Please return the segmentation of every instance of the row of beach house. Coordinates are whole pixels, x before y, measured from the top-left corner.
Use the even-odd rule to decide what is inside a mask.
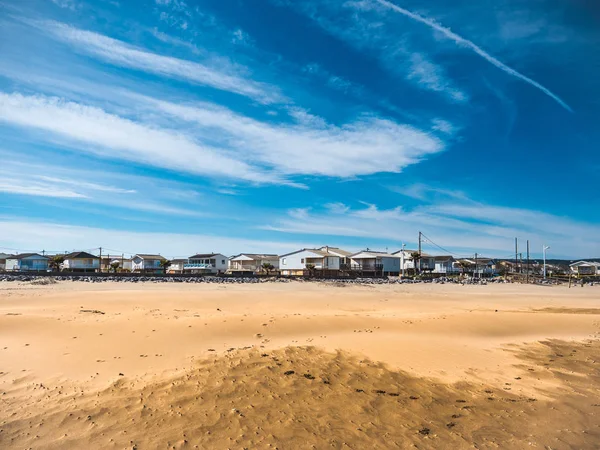
[[[324,246],[319,248],[303,249],[282,255],[270,254],[243,253],[229,257],[219,253],[206,253],[196,254],[186,258],[168,260],[159,254],[137,254],[127,259],[122,255],[96,255],[83,251],[57,255],[50,255],[35,253],[8,254],[0,253],[0,271],[17,272],[65,271],[70,272],[126,272],[150,274],[155,273],[216,275],[221,274],[251,275],[256,274],[279,274],[283,276],[305,276],[317,273],[327,276],[336,276],[352,273],[367,276],[394,276],[424,272],[439,274],[454,274],[465,273],[483,275],[492,275],[498,272],[501,264],[512,264],[508,261],[497,262],[490,258],[477,258],[457,259],[450,255],[432,255],[414,250],[403,249],[392,253],[367,250],[353,253],[336,247]],[[600,275],[600,262],[577,261],[570,265],[571,272],[580,275]],[[57,256],[60,262],[57,267]]]

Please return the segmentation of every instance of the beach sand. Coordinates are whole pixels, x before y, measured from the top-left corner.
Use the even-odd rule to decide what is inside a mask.
[[[319,449],[324,448],[533,448],[600,448],[600,287],[578,288],[512,285],[467,286],[443,284],[361,286],[320,283],[266,283],[257,285],[85,283],[63,282],[46,286],[0,282],[0,448],[233,448]]]

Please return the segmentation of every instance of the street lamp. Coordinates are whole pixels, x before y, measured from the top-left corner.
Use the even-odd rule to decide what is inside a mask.
[[[401,261],[402,269],[402,278],[404,278],[405,274],[405,256],[404,252],[405,248],[405,244],[403,242],[402,245]]]
[[[546,250],[550,248],[551,247],[543,245],[543,275],[544,281],[546,278]]]

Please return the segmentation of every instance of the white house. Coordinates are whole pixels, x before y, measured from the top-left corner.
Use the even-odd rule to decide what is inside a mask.
[[[323,249],[302,249],[279,257],[279,267],[281,275],[290,276],[301,276],[309,273],[307,266],[323,271],[340,271],[340,259],[339,252],[334,253],[324,249],[328,249],[328,247],[323,247]]]
[[[167,273],[174,274],[182,274],[184,271],[184,266],[188,263],[188,259],[174,259],[170,261],[171,263],[167,270]]]
[[[434,259],[434,268],[433,273],[442,274],[455,274],[461,272],[454,264],[455,260],[452,256],[448,255],[438,255],[433,257]]]
[[[13,254],[0,253],[0,271],[2,271],[6,270],[6,262],[7,258],[10,258],[14,256]]]
[[[49,258],[45,256],[34,253],[25,253],[12,256],[6,259],[6,271],[18,271],[22,272],[33,271],[48,271],[48,266]]]
[[[600,275],[600,262],[578,261],[569,265],[571,272],[577,275]]]
[[[116,257],[112,256],[109,260],[109,264],[108,265],[112,270],[112,265],[118,263],[117,271],[124,272],[132,272],[133,270],[133,262],[132,258]]]
[[[340,266],[347,265],[349,266],[351,264],[350,257],[352,253],[342,249],[336,247],[324,246],[315,250],[323,251],[332,255],[340,257]]]
[[[100,258],[87,252],[74,252],[64,256],[64,261],[62,265],[62,270],[74,272],[97,272],[100,268]]]
[[[231,257],[228,264],[228,272],[231,273],[241,274],[246,273],[250,274],[253,273],[259,273],[263,271],[262,266],[264,264],[271,264],[276,271],[279,267],[279,259],[278,255],[272,254],[259,254],[244,253]]]
[[[228,266],[228,258],[222,254],[214,253],[207,254],[197,254],[189,257],[187,262],[184,266],[184,273],[210,274],[215,274],[226,273]]]
[[[415,264],[412,254],[418,253],[418,250],[403,249],[393,253],[392,254],[400,259],[400,272],[402,272],[402,268],[408,272],[414,273],[415,269],[419,269],[423,272],[427,272],[435,270],[435,257],[426,253],[421,252],[421,257],[419,261]]]
[[[453,264],[455,268],[460,273],[469,273],[477,276],[486,275],[492,275],[496,273],[496,266],[495,261],[489,258],[470,258],[464,259],[456,260]]]
[[[142,273],[162,273],[163,269],[161,265],[161,261],[167,259],[160,255],[150,254],[137,254],[132,257],[132,271]]]
[[[392,275],[399,275],[401,268],[401,259],[396,256],[386,252],[379,252],[367,250],[350,255],[351,267],[350,265],[351,270],[363,272],[372,272],[373,274]]]
[[[118,262],[117,272],[132,272],[132,268],[133,264],[132,258],[125,258],[123,254],[112,255],[108,254],[102,254],[100,262],[100,272],[113,272],[114,270],[112,264],[117,264]]]

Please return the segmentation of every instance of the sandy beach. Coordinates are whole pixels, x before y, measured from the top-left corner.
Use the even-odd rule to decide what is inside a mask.
[[[0,448],[292,448],[538,448],[543,449],[598,448],[600,441],[600,287],[573,288],[509,284],[481,286],[433,285],[334,286],[324,283],[267,283],[258,285],[73,283],[67,282],[44,286],[13,282],[0,284]]]

